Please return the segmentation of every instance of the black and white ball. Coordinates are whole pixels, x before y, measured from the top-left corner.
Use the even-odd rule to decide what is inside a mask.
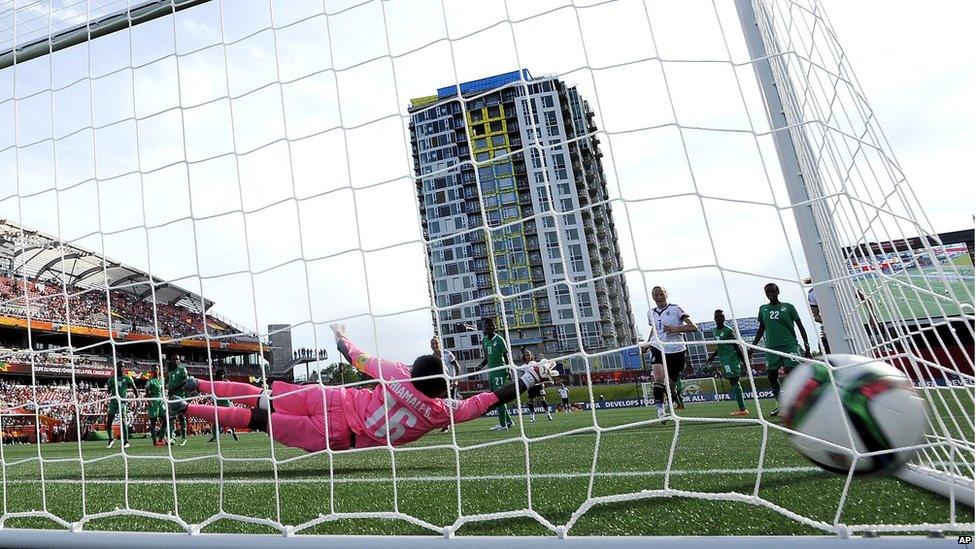
[[[924,400],[918,396],[909,378],[886,362],[859,356],[834,354],[821,358],[832,367],[833,384],[824,365],[808,361],[797,367],[786,379],[781,389],[780,414],[786,427],[799,434],[790,434],[792,444],[798,452],[826,470],[846,475],[853,465],[855,474],[870,474],[891,472],[901,467],[916,453],[915,449],[897,450],[918,445],[924,441],[927,422]],[[892,452],[866,457],[856,457],[851,449],[859,453],[893,450]],[[843,448],[831,446],[821,441],[833,443]]]

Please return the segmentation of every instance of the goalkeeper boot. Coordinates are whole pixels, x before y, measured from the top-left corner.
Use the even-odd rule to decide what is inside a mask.
[[[733,416],[745,417],[750,415],[748,410],[737,410],[732,412],[730,415]]]

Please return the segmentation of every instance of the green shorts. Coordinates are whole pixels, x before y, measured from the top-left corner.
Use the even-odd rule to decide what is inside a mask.
[[[152,419],[161,418],[165,418],[165,403],[161,402],[150,402],[148,408],[148,416]]]
[[[494,391],[502,387],[508,383],[508,378],[507,374],[501,371],[497,374],[489,376],[489,382],[490,390]]]
[[[771,353],[766,353],[766,357],[767,369],[773,369],[777,370],[781,367],[788,371],[792,370],[800,363],[799,359],[790,358]],[[779,352],[791,354],[799,356],[802,354],[798,344],[788,345],[789,346],[773,347],[772,349]]]
[[[725,378],[736,378],[741,377],[742,369],[741,364],[729,365],[731,364],[722,364],[722,368],[723,374]]]

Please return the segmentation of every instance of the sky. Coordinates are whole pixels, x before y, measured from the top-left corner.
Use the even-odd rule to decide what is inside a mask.
[[[789,211],[774,208],[788,203],[769,136],[752,137],[767,127],[731,1],[717,0],[578,2],[575,8],[562,2],[461,1],[327,2],[327,18],[316,0],[244,0],[209,3],[0,72],[0,216],[47,232],[173,282],[216,302],[215,311],[247,328],[263,331],[268,323],[292,323],[294,346],[334,348],[326,324],[336,319],[372,314],[347,321],[354,338],[383,355],[408,360],[425,351],[432,329],[406,122],[408,101],[450,84],[526,67],[535,75],[558,75],[581,91],[595,111],[635,319],[645,336],[649,287],[662,283],[695,320],[709,320],[715,307],[750,316],[763,300],[761,287],[769,277],[795,281],[808,273]],[[965,162],[975,146],[976,48],[967,25],[976,10],[970,3],[944,1],[922,12],[910,1],[821,2],[897,159],[937,231],[973,227],[973,178]],[[53,25],[85,17],[74,0],[60,0]],[[799,285],[782,284],[786,301],[803,301]],[[870,201],[878,192],[866,186],[851,191]],[[29,5],[34,16],[42,15],[45,2]],[[855,95],[847,95],[847,104],[864,106]]]

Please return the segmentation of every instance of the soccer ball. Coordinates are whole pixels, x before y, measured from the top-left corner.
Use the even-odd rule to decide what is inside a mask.
[[[796,432],[789,434],[792,444],[798,452],[826,470],[847,475],[853,465],[854,473],[859,475],[891,472],[901,467],[917,452],[913,449],[899,451],[895,449],[916,446],[924,441],[927,420],[924,402],[917,394],[909,378],[886,362],[859,356],[832,354],[821,358],[832,367],[833,385],[825,365],[807,361],[800,365],[786,378],[781,391],[780,407],[785,426]],[[866,453],[893,449],[897,451],[857,459],[852,451]],[[824,441],[838,445],[827,445]]]

